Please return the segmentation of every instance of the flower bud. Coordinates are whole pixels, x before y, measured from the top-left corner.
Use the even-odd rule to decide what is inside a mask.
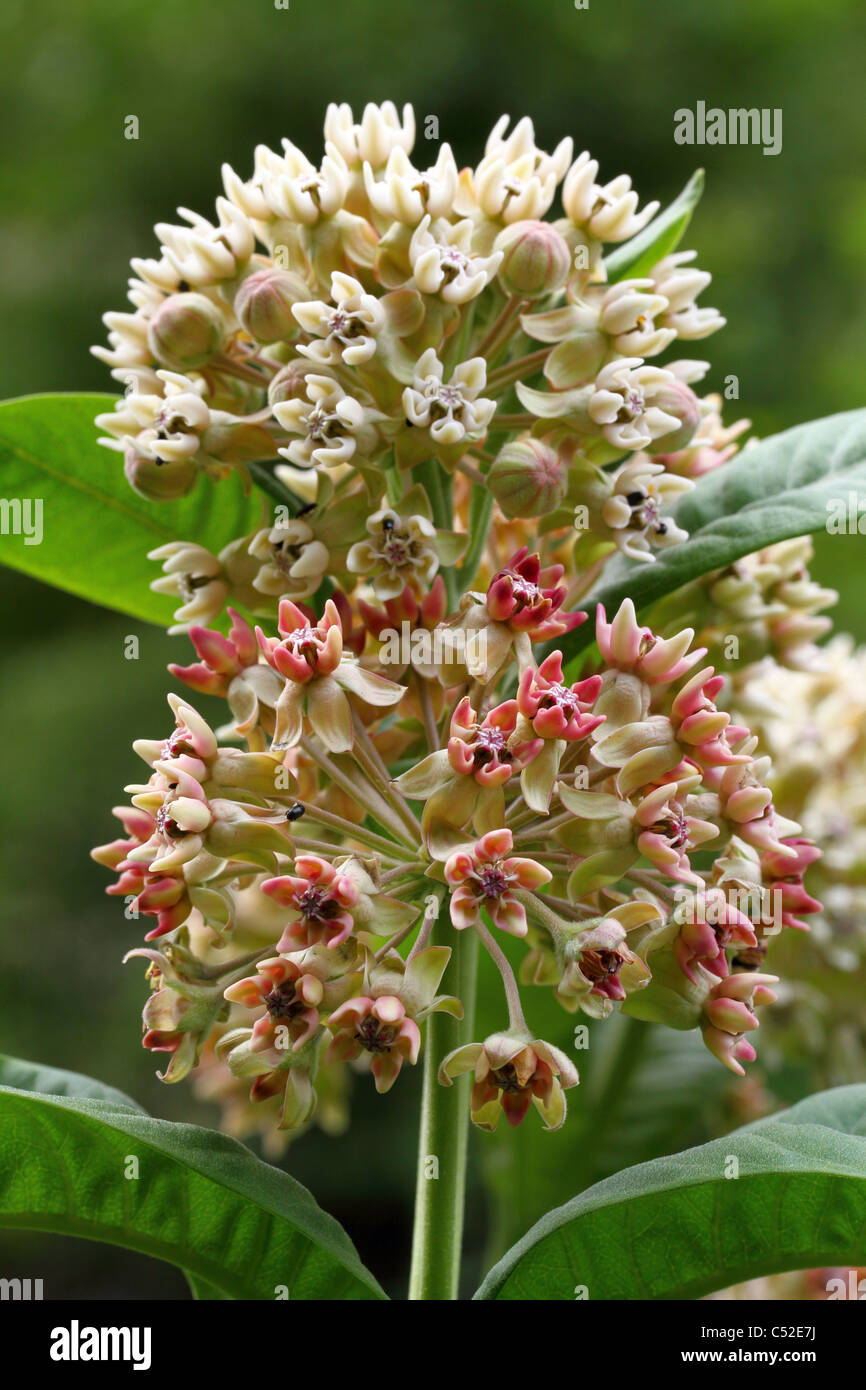
[[[700,404],[696,395],[687,384],[677,379],[662,386],[655,394],[653,403],[666,413],[680,420],[681,424],[679,428],[653,441],[652,450],[653,454],[677,451],[687,446],[693,437],[701,422]]]
[[[307,390],[307,377],[310,372],[310,364],[305,358],[295,358],[279,370],[270,382],[268,389],[268,402],[271,407],[284,402],[296,399],[306,400]],[[316,369],[324,375],[324,370]]]
[[[498,280],[506,292],[528,298],[540,298],[559,289],[566,283],[571,270],[571,253],[565,239],[553,226],[546,222],[526,220],[514,223],[498,235],[493,248],[505,254],[498,272]]]
[[[137,453],[134,449],[127,449],[124,458],[124,470],[126,478],[135,491],[149,500],[156,501],[174,500],[186,496],[196,484],[198,469],[194,459],[188,457],[169,461],[146,457]]]
[[[223,320],[218,308],[205,295],[190,292],[170,295],[153,315],[148,326],[148,345],[153,356],[165,366],[184,372],[202,367],[219,351],[225,331]]]
[[[558,453],[541,439],[523,438],[507,443],[495,459],[488,476],[490,487],[502,511],[508,519],[539,517],[545,515],[556,508],[564,495],[567,479],[567,470]]]
[[[292,341],[297,337],[299,326],[292,313],[293,304],[309,298],[308,288],[299,277],[277,267],[267,267],[244,279],[237,292],[234,303],[235,311],[243,328],[259,343],[270,344],[280,341]]]

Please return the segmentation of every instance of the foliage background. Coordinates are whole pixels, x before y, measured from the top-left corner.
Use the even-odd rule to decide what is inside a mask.
[[[713,361],[712,387],[732,372],[740,378],[740,410],[763,433],[862,403],[866,281],[866,116],[861,98],[866,14],[859,0],[728,0],[723,6],[671,0],[595,0],[578,12],[569,0],[409,0],[292,0],[284,11],[267,0],[53,0],[7,0],[2,16],[0,296],[4,326],[0,394],[110,387],[86,345],[103,339],[100,313],[123,306],[129,256],[156,254],[152,223],[173,218],[177,204],[210,214],[223,158],[246,175],[255,143],[289,137],[316,157],[326,101],[412,100],[419,118],[435,114],[460,163],[477,159],[487,131],[501,113],[530,114],[547,149],[566,132],[600,159],[603,176],[630,172],[643,198],[672,198],[699,162],[707,167],[708,189],[688,239],[715,280],[707,299],[729,318],[728,328],[699,349]],[[139,971],[118,963],[139,932],[102,893],[106,876],[88,859],[88,848],[114,834],[108,810],[138,771],[129,743],[166,725],[164,664],[186,645],[6,572],[0,578],[5,624],[0,720],[4,735],[0,875],[6,922],[0,1001],[1,1050],[91,1073],[132,1093],[155,1114],[215,1123],[215,1112],[194,1102],[187,1087],[163,1088],[138,1043],[137,1014],[145,995]],[[748,1090],[732,1091],[691,1042],[613,1025],[591,1043],[573,1123],[558,1139],[523,1133],[475,1143],[468,1237],[470,1286],[496,1243],[520,1236],[539,1212],[602,1174],[748,1118]],[[402,1294],[409,1240],[418,1077],[381,1102],[356,1085],[348,1138],[305,1137],[289,1154],[289,1167],[350,1230],[364,1258],[392,1293]],[[104,1247],[8,1234],[0,1238],[0,1274],[44,1277],[47,1297],[185,1297],[182,1277],[166,1267]],[[673,143],[673,112],[700,99],[711,105],[782,108],[784,149],[774,158],[755,147],[682,148]],[[816,573],[843,590],[839,622],[866,638],[857,538],[823,538]],[[539,1032],[568,1046],[574,1020],[538,1005],[531,1017]],[[791,1074],[778,1083],[791,1100],[810,1090],[809,1078]],[[137,630],[141,660],[123,660],[123,637]],[[139,116],[140,140],[123,139],[124,117]],[[483,1198],[482,1164],[500,1201]],[[496,993],[481,1022],[500,1023]]]

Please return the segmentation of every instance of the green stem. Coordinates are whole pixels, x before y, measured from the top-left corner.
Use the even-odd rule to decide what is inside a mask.
[[[446,978],[449,991],[459,995],[465,1009],[462,1022],[444,1013],[431,1014],[426,1025],[423,1090],[418,1158],[415,1215],[409,1295],[412,1301],[454,1301],[458,1294],[463,1229],[469,1108],[470,1073],[459,1078],[451,1088],[438,1083],[438,1072],[442,1059],[453,1049],[472,1040],[478,952],[478,939],[474,931],[448,932],[453,951]]]
[[[452,480],[436,458],[429,458],[417,468],[417,477],[423,486],[431,503],[434,524],[438,530],[451,530],[453,525]],[[455,608],[458,594],[454,566],[442,567],[441,572],[446,588],[450,610]]]
[[[489,485],[482,488],[476,487],[473,492],[470,504],[469,535],[469,545],[460,568],[457,573],[457,581],[461,588],[470,588],[473,584],[480,566],[490,529],[490,523],[495,499]]]

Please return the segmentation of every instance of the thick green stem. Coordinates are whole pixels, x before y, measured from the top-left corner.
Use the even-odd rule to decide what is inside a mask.
[[[472,1040],[479,941],[473,931],[447,931],[453,952],[446,977],[446,988],[463,1000],[464,1017],[461,1022],[444,1013],[430,1015],[426,1025],[423,1092],[419,1142],[415,1212],[409,1299],[417,1301],[449,1301],[457,1299],[462,1245],[471,1073],[460,1077],[452,1087],[440,1086],[437,1075],[442,1059],[453,1049]],[[433,932],[442,939],[445,935],[445,913]]]
[[[440,530],[449,530],[453,527],[452,481],[436,458],[430,458],[417,467],[416,476],[425,489],[432,508],[434,525]],[[441,571],[448,595],[449,604],[452,608],[456,605],[457,593],[455,572],[452,566],[446,566]]]

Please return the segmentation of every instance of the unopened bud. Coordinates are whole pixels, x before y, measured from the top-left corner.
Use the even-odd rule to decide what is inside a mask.
[[[701,421],[700,405],[697,397],[688,385],[680,381],[676,380],[659,388],[653,395],[653,405],[681,421],[680,428],[653,441],[652,454],[673,452],[686,447],[693,437]]]
[[[547,222],[526,220],[514,223],[498,234],[493,248],[505,254],[498,272],[499,282],[508,293],[528,298],[539,298],[556,291],[565,284],[571,271],[572,257],[567,243],[560,233]]]
[[[189,457],[168,461],[146,457],[129,448],[124,456],[124,470],[126,478],[135,491],[149,500],[156,501],[174,500],[187,495],[195,485],[198,471],[195,461]]]
[[[153,315],[148,326],[148,345],[153,356],[164,366],[184,372],[202,367],[220,350],[225,330],[223,320],[218,308],[204,295],[190,292],[170,295]]]
[[[525,438],[510,442],[503,447],[491,467],[488,477],[490,486],[500,508],[508,519],[537,517],[545,515],[556,508],[564,495],[567,478],[567,470],[558,453],[542,440]]]
[[[277,267],[268,267],[252,274],[241,283],[234,301],[235,312],[243,328],[259,343],[270,344],[280,341],[292,341],[298,336],[299,326],[292,313],[293,304],[309,298],[309,290],[298,276]]]
[[[271,406],[294,399],[306,399],[307,391],[307,377],[310,371],[310,362],[304,358],[297,358],[282,367],[271,380],[268,389],[268,401]],[[317,372],[328,374],[317,367]]]

